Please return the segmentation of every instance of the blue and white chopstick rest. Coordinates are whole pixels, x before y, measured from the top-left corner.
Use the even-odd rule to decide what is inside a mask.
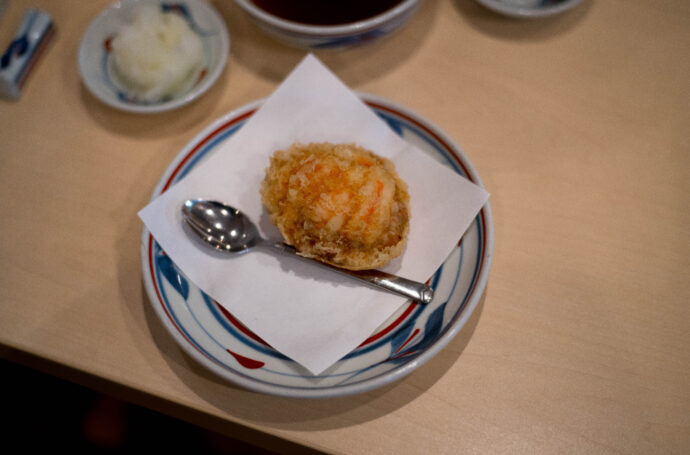
[[[24,83],[34,64],[52,37],[55,28],[49,13],[36,9],[27,9],[18,30],[9,46],[0,58],[0,96],[10,99],[18,99],[21,94]]]

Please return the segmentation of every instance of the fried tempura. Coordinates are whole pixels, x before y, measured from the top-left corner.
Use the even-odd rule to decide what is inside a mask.
[[[392,162],[356,145],[350,144],[313,143],[308,145],[294,144],[288,149],[275,152],[271,159],[261,188],[262,202],[287,243],[295,247],[301,255],[352,270],[379,268],[402,253],[409,228],[409,197],[406,184],[398,177]]]

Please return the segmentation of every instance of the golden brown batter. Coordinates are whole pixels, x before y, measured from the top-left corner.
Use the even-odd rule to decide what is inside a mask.
[[[352,270],[379,268],[402,253],[409,228],[409,197],[406,184],[398,177],[392,162],[354,144],[311,143],[306,145],[294,144],[289,149],[276,151],[272,157],[261,188],[262,202],[287,243],[294,246],[301,255]]]

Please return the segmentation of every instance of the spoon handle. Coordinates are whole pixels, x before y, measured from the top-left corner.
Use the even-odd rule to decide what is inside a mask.
[[[299,255],[294,247],[281,242],[267,242],[263,245],[269,246],[276,250],[322,266],[350,277],[399,295],[409,298],[422,303],[428,303],[432,301],[434,294],[434,289],[424,283],[418,282],[377,270],[349,270],[341,268]]]

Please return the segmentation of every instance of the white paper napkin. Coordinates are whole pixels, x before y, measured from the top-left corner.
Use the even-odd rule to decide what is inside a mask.
[[[240,130],[220,145],[216,151],[183,179],[140,211],[139,215],[156,240],[181,270],[200,288],[274,348],[302,365],[315,375],[322,372],[360,344],[405,302],[404,298],[364,286],[300,260],[259,251],[237,256],[224,256],[192,239],[184,228],[180,210],[185,199],[201,197],[223,201],[245,212],[258,225],[265,236],[280,239],[279,232],[270,222],[261,203],[259,189],[274,150],[287,148],[294,142],[356,143],[393,161],[401,178],[408,183],[411,202],[410,232],[405,253],[383,269],[419,281],[426,281],[444,261],[488,198],[488,193],[401,139],[389,127],[314,56],[308,55],[293,71]]]

